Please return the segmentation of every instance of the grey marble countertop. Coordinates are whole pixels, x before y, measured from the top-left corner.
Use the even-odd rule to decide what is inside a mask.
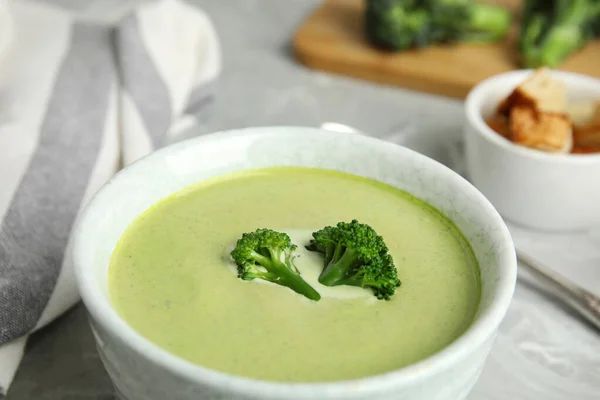
[[[209,131],[248,126],[283,124],[300,125],[318,125],[326,120],[349,124],[376,136],[382,136],[410,122],[423,138],[459,137],[462,126],[462,103],[458,101],[311,71],[298,64],[291,56],[290,39],[295,29],[320,1],[312,0],[192,0],[207,11],[212,18],[222,42],[224,70],[221,79],[219,95],[212,111],[202,122],[202,130]],[[591,400],[600,398],[600,335],[540,293],[521,283],[517,288],[511,311],[504,322],[484,373],[468,400],[555,400],[570,399]],[[30,338],[23,362],[7,395],[7,400],[113,400],[112,387],[97,354],[83,306],[79,305]],[[516,229],[515,239],[546,255],[545,261],[559,260],[565,266],[579,260],[579,281],[600,288],[600,252],[596,250],[600,235],[581,237],[578,243],[579,258],[568,252],[552,254],[544,250],[558,249],[567,239],[559,237],[532,236]],[[46,0],[74,5],[77,0]]]

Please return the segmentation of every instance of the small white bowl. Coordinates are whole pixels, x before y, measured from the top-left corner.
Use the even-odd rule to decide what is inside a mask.
[[[500,216],[484,196],[462,177],[444,166],[414,151],[370,137],[309,128],[291,127],[270,127],[224,132],[195,138],[172,145],[136,162],[120,172],[96,194],[81,215],[74,231],[73,258],[80,293],[90,315],[90,320],[102,360],[120,396],[128,400],[264,399],[271,400],[332,399],[367,400],[399,399],[406,400],[460,400],[465,398],[477,380],[512,297],[516,279],[516,258],[511,237]],[[312,384],[291,384],[262,381],[230,375],[193,364],[158,347],[134,331],[114,310],[108,295],[107,271],[112,251],[128,225],[149,206],[166,196],[196,182],[226,173],[254,168],[285,165],[319,167],[348,172],[377,180],[405,190],[435,206],[453,220],[469,240],[480,263],[482,283],[482,298],[474,321],[464,334],[440,352],[415,364],[384,374],[348,381]]]
[[[585,229],[600,224],[600,154],[552,154],[517,145],[503,138],[486,124],[485,120],[493,114],[498,104],[533,71],[529,70],[520,70],[494,76],[483,81],[470,92],[466,100],[465,146],[467,170],[470,180],[491,202],[506,219],[530,228],[549,231],[571,231]],[[571,72],[552,71],[552,76],[563,81],[567,89],[569,100],[600,100],[600,80]]]

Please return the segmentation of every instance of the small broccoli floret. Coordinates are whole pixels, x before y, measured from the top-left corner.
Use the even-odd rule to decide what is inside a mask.
[[[522,65],[528,68],[535,68],[544,66],[551,67],[556,67],[571,54],[578,50],[590,40],[600,35],[600,1],[596,0],[527,0],[524,6],[521,23],[521,31],[519,39],[519,46],[522,56]]]
[[[419,0],[367,0],[364,18],[365,32],[367,37],[371,43],[381,48],[394,51],[404,50],[415,47],[423,47],[434,41],[434,36],[431,31],[431,15]]]
[[[253,232],[243,234],[237,242],[236,246],[231,252],[231,256],[238,268],[238,277],[245,280],[261,279],[287,287],[312,300],[320,301],[321,295],[303,279],[293,262],[293,254],[297,247],[292,243],[290,238],[287,234],[268,229],[258,229]]]
[[[312,234],[313,238],[307,248],[308,250],[318,252],[324,255],[324,268],[319,277],[319,282],[324,285],[329,286],[347,285],[365,288],[371,288],[378,299],[389,300],[401,283],[397,275],[397,271],[392,258],[382,237],[377,234],[373,228],[368,225],[359,223],[356,219],[349,223],[341,222],[334,226],[328,226]]]

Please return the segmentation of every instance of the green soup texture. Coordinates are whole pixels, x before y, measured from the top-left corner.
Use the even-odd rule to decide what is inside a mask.
[[[237,375],[273,381],[312,382],[353,379],[390,371],[419,361],[441,350],[464,332],[472,322],[479,303],[481,288],[477,261],[468,243],[456,226],[436,209],[404,192],[385,184],[348,174],[315,168],[281,167],[254,170],[231,174],[193,185],[154,204],[130,225],[116,246],[109,267],[109,292],[116,310],[129,325],[143,336],[171,353],[208,368]],[[304,250],[312,232],[326,226],[354,219],[370,225],[386,240],[402,283],[390,301],[378,300],[368,290],[354,287],[325,288],[316,281],[323,262],[319,255]],[[287,231],[298,246],[297,266],[305,278],[323,296],[319,302],[311,301],[285,287],[257,280],[245,281],[238,279],[227,254],[241,234],[259,228]]]

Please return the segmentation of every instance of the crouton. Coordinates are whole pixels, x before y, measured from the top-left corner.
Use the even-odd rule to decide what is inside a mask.
[[[596,122],[596,121],[600,123],[600,103],[592,101],[581,101],[579,102],[574,102],[567,104],[566,108],[566,112],[570,117],[574,125],[587,125]]]
[[[595,146],[584,147],[574,146],[571,153],[574,154],[588,154],[599,153],[600,151],[600,146],[595,147]]]
[[[566,153],[570,152],[573,146],[573,138],[570,118],[565,114],[539,111],[530,107],[520,106],[514,106],[510,111],[509,125],[510,127],[510,138],[514,143],[543,151],[555,153]]]
[[[566,105],[566,87],[561,81],[552,79],[550,72],[546,67],[538,69],[516,88],[498,107],[498,113],[509,116],[511,108],[518,106],[524,106],[533,108],[540,111],[546,112],[563,113]]]
[[[600,121],[594,123],[586,125],[580,126],[574,126],[573,132],[573,136],[574,144],[578,147],[600,147]]]
[[[600,103],[590,102],[580,104],[575,110],[575,113],[577,120],[574,120],[573,132],[574,146],[586,150],[600,147]]]
[[[504,115],[499,114],[495,114],[495,115],[486,121],[487,125],[493,130],[497,133],[506,138],[510,138],[510,129],[509,125],[508,120]]]

